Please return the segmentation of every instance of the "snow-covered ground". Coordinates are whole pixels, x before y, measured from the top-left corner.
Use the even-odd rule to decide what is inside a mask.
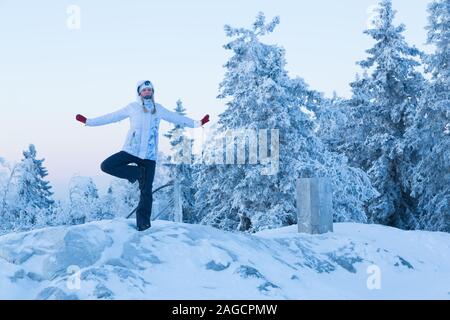
[[[156,220],[152,222],[152,228],[142,233],[135,232],[133,220],[115,219],[67,227],[62,226],[0,236],[0,299],[313,299],[317,298],[336,299],[450,299],[450,234],[437,232],[405,231],[378,225],[368,225],[352,223],[336,223],[335,232],[321,235],[298,234],[296,225],[273,230],[267,230],[253,235],[222,231],[211,227]]]

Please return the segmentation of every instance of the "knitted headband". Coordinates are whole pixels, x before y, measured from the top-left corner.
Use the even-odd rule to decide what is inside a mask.
[[[154,88],[152,84],[149,80],[147,80],[142,83],[142,84],[138,86],[137,91],[139,95],[141,91],[145,88],[150,88],[154,90]]]

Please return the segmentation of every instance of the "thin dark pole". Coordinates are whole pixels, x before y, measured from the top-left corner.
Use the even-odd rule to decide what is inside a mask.
[[[153,190],[152,191],[152,195],[158,191],[162,189],[171,185],[173,185],[173,180],[169,181],[168,183]],[[129,218],[136,212],[137,208],[137,207],[133,209],[127,217],[127,219]]]

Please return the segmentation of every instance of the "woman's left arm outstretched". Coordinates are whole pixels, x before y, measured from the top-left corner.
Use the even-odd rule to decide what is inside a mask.
[[[161,118],[167,121],[177,125],[190,127],[193,128],[201,127],[203,124],[209,121],[209,115],[205,116],[202,120],[195,120],[191,118],[182,115],[176,112],[171,111],[159,104],[159,109],[161,112]]]

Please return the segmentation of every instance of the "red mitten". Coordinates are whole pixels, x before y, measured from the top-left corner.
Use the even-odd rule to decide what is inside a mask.
[[[78,114],[76,116],[76,120],[81,122],[85,124],[87,119],[87,118],[82,115]]]
[[[208,122],[209,120],[209,116],[208,114],[204,116],[200,121],[201,121],[201,125],[202,125]]]

